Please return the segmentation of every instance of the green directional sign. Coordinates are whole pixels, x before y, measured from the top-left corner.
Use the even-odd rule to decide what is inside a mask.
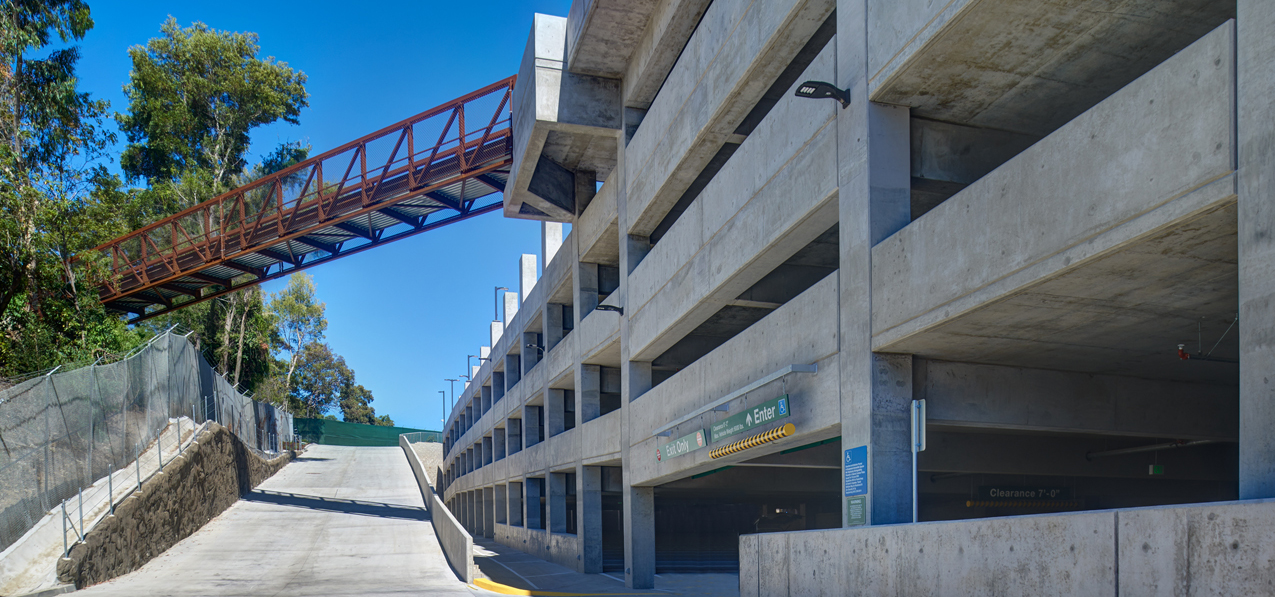
[[[728,437],[741,433],[758,426],[765,425],[790,416],[789,396],[786,394],[779,397],[745,410],[713,424],[711,428],[711,441],[716,442]]]
[[[699,429],[678,439],[667,443],[657,449],[656,453],[657,461],[684,455],[688,453],[702,448],[707,445],[706,435],[704,429]]]

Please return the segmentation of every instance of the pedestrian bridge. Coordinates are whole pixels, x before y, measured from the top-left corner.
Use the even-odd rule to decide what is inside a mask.
[[[423,232],[502,208],[502,198],[489,196],[503,192],[512,163],[511,96],[516,77],[510,77],[233,190],[103,244],[92,250],[104,256],[110,272],[98,291],[100,299],[109,310],[130,314],[132,323]]]

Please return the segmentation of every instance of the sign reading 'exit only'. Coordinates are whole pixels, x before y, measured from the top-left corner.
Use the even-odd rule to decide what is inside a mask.
[[[789,398],[787,394],[763,403],[715,423],[711,426],[711,441],[716,442],[728,437],[738,434],[761,425],[765,425],[790,416]]]

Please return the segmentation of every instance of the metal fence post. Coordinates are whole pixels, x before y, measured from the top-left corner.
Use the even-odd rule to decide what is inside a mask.
[[[69,549],[66,537],[67,515],[65,503],[64,499],[61,504],[62,516],[62,535],[64,546],[64,558],[69,556]]]
[[[83,490],[82,486],[79,490],[79,496],[78,500],[79,504],[79,518],[80,524],[77,534],[83,541],[84,525],[83,498]]]
[[[141,454],[138,455],[135,461],[136,466],[137,478],[137,487],[140,491],[141,486],[141,482],[140,463]]]
[[[113,481],[114,465],[112,462],[111,470],[108,476],[108,496],[109,510],[111,515],[115,514],[114,513],[113,490]]]
[[[158,471],[162,473],[163,465],[161,440],[163,431],[161,430],[160,434],[157,437],[156,441],[157,449],[158,467]]]

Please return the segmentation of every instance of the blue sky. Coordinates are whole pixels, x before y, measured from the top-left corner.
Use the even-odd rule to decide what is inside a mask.
[[[309,108],[302,112],[300,126],[274,125],[254,131],[251,163],[281,142],[303,140],[318,153],[516,73],[535,12],[566,16],[570,0],[487,0],[479,2],[333,2],[88,0],[96,26],[81,43],[80,88],[112,103],[112,111],[125,111],[128,105],[122,91],[131,66],[126,50],[158,35],[160,26],[170,14],[184,27],[198,20],[216,29],[259,33],[262,56],[273,56],[308,75]],[[517,258],[520,253],[539,253],[540,228],[537,222],[506,219],[494,212],[308,270],[328,311],[327,341],[354,369],[358,381],[373,391],[377,414],[388,414],[401,426],[438,429],[443,412],[439,390],[450,390],[444,379],[466,374],[465,357],[488,343],[494,286],[517,287]],[[263,286],[269,293],[284,287],[282,279]]]

